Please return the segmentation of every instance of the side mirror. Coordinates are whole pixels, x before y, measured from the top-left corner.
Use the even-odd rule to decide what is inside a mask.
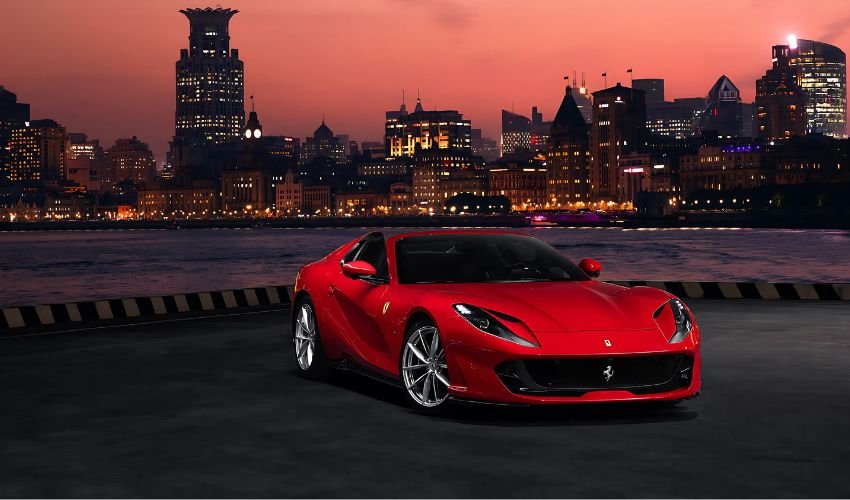
[[[366,261],[357,260],[355,261],[347,262],[342,265],[342,272],[347,276],[354,279],[364,277],[374,277],[377,273],[375,267]]]
[[[584,258],[579,262],[579,266],[581,270],[585,272],[588,276],[592,278],[596,278],[600,275],[602,268],[601,263],[593,259],[589,258]]]

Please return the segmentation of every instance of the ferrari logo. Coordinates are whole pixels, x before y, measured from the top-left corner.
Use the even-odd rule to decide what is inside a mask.
[[[614,372],[612,365],[607,365],[605,369],[603,371],[603,375],[605,382],[609,382],[613,376]]]
[[[604,339],[604,345],[607,347],[611,347],[612,345],[610,340],[606,339]]]
[[[386,314],[388,309],[390,305],[390,302],[388,301],[383,305],[383,309],[382,314],[384,315]]]

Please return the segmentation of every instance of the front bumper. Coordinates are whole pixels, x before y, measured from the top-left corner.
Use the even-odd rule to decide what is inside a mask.
[[[618,332],[605,331],[536,333],[541,348],[523,347],[477,331],[460,318],[446,320],[440,327],[445,334],[451,396],[460,399],[511,404],[554,404],[626,401],[678,400],[693,397],[699,392],[701,363],[698,326],[682,343],[669,344],[660,332],[646,330]]]

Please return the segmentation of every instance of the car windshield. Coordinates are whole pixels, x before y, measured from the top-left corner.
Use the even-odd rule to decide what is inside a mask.
[[[589,280],[588,276],[569,260],[549,245],[532,237],[509,234],[440,234],[405,237],[396,242],[396,257],[399,280],[403,284],[426,283],[474,283],[497,282],[553,281],[576,281]]]

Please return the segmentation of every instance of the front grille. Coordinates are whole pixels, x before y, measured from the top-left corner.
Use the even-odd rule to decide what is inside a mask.
[[[588,392],[608,390],[626,390],[636,394],[644,394],[666,392],[689,385],[692,377],[693,357],[683,354],[664,354],[659,355],[578,358],[530,359],[510,361],[500,364],[496,369],[497,374],[509,390],[516,393],[560,395],[580,395]]]

